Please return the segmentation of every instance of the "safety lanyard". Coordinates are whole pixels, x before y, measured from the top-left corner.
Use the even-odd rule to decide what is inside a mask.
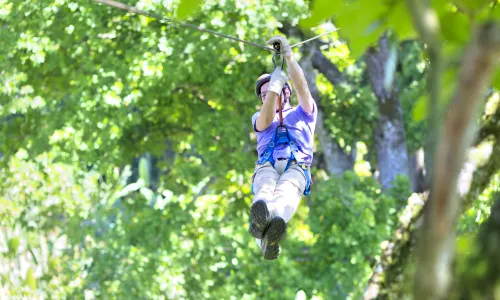
[[[276,57],[281,58],[281,70],[283,70],[285,60],[284,57],[281,56],[280,51],[280,44],[277,42],[276,41],[273,45],[273,47],[276,51],[272,58],[272,59],[275,69],[277,68],[277,63],[275,59]],[[279,114],[280,126],[284,125],[283,124],[282,109],[282,99],[281,97],[283,93],[283,89],[278,96],[278,106]]]

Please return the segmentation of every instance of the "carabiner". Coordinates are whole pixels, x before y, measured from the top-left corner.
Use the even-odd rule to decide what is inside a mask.
[[[284,65],[284,57],[281,56],[279,52],[278,52],[274,54],[272,58],[275,69],[277,66],[277,62],[275,61],[275,57],[277,56],[281,58],[281,69],[283,69]]]
[[[277,66],[277,62],[276,64],[275,57],[277,56],[281,57],[282,61],[281,64],[281,69],[283,69],[284,63],[284,57],[281,56],[280,51],[280,43],[276,41],[276,42],[273,43],[273,47],[276,51],[272,58],[275,69]]]

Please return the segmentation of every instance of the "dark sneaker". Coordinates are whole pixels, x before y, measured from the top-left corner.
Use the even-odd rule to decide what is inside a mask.
[[[267,230],[261,242],[261,249],[264,256],[264,259],[268,260],[272,260],[276,259],[279,255],[280,251],[279,245],[278,243],[285,237],[286,231],[286,222],[280,217],[274,217],[271,221]]]
[[[266,230],[268,226],[271,221],[271,216],[268,210],[267,205],[264,200],[257,200],[252,206],[250,210],[250,221],[249,232],[254,238],[262,239]]]

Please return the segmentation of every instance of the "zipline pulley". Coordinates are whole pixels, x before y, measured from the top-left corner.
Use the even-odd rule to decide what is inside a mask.
[[[284,57],[281,56],[280,51],[280,43],[278,42],[274,42],[273,45],[273,47],[276,51],[272,58],[275,69],[277,67],[277,63],[275,59],[275,57],[281,58],[281,69],[283,69],[284,65]]]

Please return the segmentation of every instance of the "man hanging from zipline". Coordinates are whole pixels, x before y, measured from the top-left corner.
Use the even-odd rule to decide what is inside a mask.
[[[313,157],[314,133],[317,115],[317,107],[311,95],[301,68],[293,56],[292,48],[337,31],[337,29],[324,33],[290,46],[286,38],[277,35],[267,42],[275,48],[261,45],[217,32],[191,24],[177,21],[112,0],[94,0],[108,6],[113,7],[196,30],[209,33],[266,50],[276,52],[272,62],[278,53],[283,60],[281,67],[277,67],[272,74],[264,74],[259,77],[256,83],[255,90],[262,103],[261,109],[252,118],[253,127],[257,137],[257,148],[259,159],[255,168],[252,183],[252,189],[255,195],[250,213],[250,234],[256,238],[266,259],[276,259],[279,254],[279,247],[278,243],[285,235],[286,225],[295,213],[303,194],[309,195],[311,182],[310,167]],[[292,93],[292,88],[288,83],[287,74],[282,70],[285,59],[296,92],[299,104],[295,107],[291,107],[290,100]]]
[[[317,115],[317,107],[308,87],[303,71],[295,59],[290,46],[286,38],[282,36],[275,36],[269,40],[267,44],[278,46],[279,53],[287,64],[287,68],[298,100],[298,106],[292,107],[290,103],[292,90],[282,66],[277,66],[272,74],[264,74],[259,77],[255,85],[255,91],[262,104],[260,111],[255,113],[252,118],[253,129],[256,134],[258,158],[253,175],[252,186],[254,197],[250,211],[250,219],[249,232],[256,240],[262,251],[264,258],[268,260],[276,259],[280,252],[279,243],[285,236],[287,224],[295,213],[299,205],[302,195],[308,195],[310,191],[311,180],[310,167],[313,157],[314,134]]]

